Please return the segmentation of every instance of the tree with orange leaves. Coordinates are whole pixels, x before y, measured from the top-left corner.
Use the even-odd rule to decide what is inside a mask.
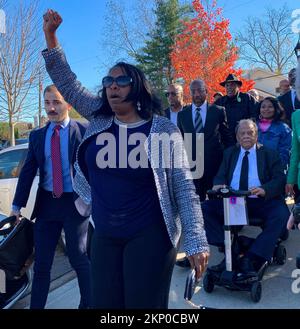
[[[184,28],[182,33],[178,34],[171,56],[172,65],[175,71],[174,78],[184,80],[184,94],[188,99],[189,91],[189,85],[191,81],[197,78],[203,79],[206,83],[210,98],[217,91],[222,91],[225,89],[218,84],[224,80],[229,73],[233,73],[238,76],[243,83],[241,91],[246,91],[254,87],[254,82],[251,80],[247,80],[241,77],[242,69],[234,69],[234,64],[238,58],[237,49],[232,43],[232,37],[229,31],[229,20],[222,17],[222,9],[217,7],[216,0],[213,1],[209,9],[206,12],[199,0],[193,0],[192,4],[196,14],[191,20],[183,22]]]

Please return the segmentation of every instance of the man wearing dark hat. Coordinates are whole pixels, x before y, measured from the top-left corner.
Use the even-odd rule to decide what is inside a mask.
[[[254,98],[250,95],[246,93],[240,92],[239,89],[242,85],[242,81],[241,81],[233,74],[229,74],[226,79],[226,80],[220,83],[221,86],[225,87],[226,91],[226,95],[218,99],[214,104],[225,107],[228,121],[229,129],[233,137],[235,138],[235,128],[238,122],[242,119],[257,118],[257,103]]]

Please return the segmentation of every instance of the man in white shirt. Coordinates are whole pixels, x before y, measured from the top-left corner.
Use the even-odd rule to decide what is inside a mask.
[[[263,230],[257,237],[245,255],[239,259],[237,270],[242,274],[240,278],[243,279],[250,276],[255,275],[263,263],[271,260],[277,239],[285,232],[287,222],[289,215],[289,211],[284,201],[283,194],[284,196],[285,177],[279,156],[276,151],[268,149],[257,143],[257,126],[251,119],[244,119],[239,122],[236,131],[236,135],[239,145],[229,148],[225,150],[223,160],[219,170],[214,180],[214,185],[213,189],[218,189],[224,185],[229,186],[235,189],[251,191],[251,195],[247,200],[247,207],[249,218],[254,217],[262,218],[264,223]],[[220,247],[224,246],[224,226],[223,203],[221,199],[209,200],[202,204],[202,208],[207,236],[209,243]],[[221,271],[225,269],[225,261],[214,268]]]
[[[165,110],[165,114],[167,118],[169,118],[176,126],[177,124],[177,117],[178,113],[182,110],[184,102],[183,99],[183,88],[180,84],[174,83],[175,84],[170,84],[168,87],[165,95],[166,95],[169,105],[169,107]]]

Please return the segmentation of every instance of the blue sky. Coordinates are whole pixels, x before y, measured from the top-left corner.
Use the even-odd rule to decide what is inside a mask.
[[[109,62],[110,58],[102,58],[105,54],[105,49],[101,49],[100,39],[103,32],[103,27],[105,23],[104,19],[107,13],[106,0],[40,0],[41,4],[41,11],[44,12],[48,7],[57,10],[62,16],[64,21],[58,32],[59,39],[64,48],[73,71],[77,74],[78,78],[84,85],[90,89],[94,89],[99,85],[102,78],[106,73],[107,68],[100,64],[104,62]],[[261,16],[267,6],[275,8],[280,8],[285,2],[291,10],[300,8],[300,0],[295,0],[218,0],[218,5],[224,9],[223,15],[230,20],[230,30],[232,34],[241,29],[245,20],[249,16]],[[20,0],[9,0],[10,4],[18,4]],[[144,0],[124,0],[124,2],[132,3],[134,1],[146,1]],[[111,65],[117,60],[112,59]]]

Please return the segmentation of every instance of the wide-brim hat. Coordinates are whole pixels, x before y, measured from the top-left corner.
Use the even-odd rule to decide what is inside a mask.
[[[233,74],[229,74],[226,79],[226,80],[220,83],[221,86],[225,87],[225,84],[228,82],[234,82],[238,84],[240,88],[241,85],[242,87],[242,81],[241,81],[236,77],[237,76]]]

